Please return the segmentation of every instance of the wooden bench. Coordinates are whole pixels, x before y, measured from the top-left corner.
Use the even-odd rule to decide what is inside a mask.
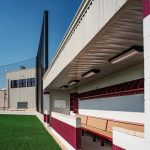
[[[144,125],[142,124],[132,123],[119,121],[117,120],[112,120],[108,119],[100,118],[93,117],[80,115],[76,115],[76,116],[81,118],[81,126],[83,130],[82,131],[83,136],[84,134],[84,130],[86,130],[94,134],[109,140],[110,141],[112,141],[112,133],[113,127],[118,127],[134,131],[139,132],[144,132]],[[101,145],[104,145],[102,139],[101,141]]]

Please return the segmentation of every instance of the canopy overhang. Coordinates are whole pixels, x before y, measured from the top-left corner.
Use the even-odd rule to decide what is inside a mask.
[[[88,82],[97,78],[100,78],[113,73],[135,65],[143,62],[143,53],[138,53],[128,59],[126,59],[117,63],[111,64],[109,60],[134,46],[143,46],[143,25],[142,6],[141,1],[137,0],[133,1],[129,1],[113,16],[101,30],[97,32],[97,33],[94,37],[82,50],[73,60],[73,61],[68,64],[59,74],[44,90],[53,89],[60,89],[64,85],[68,85],[69,82],[76,80],[80,81],[78,85]],[[82,75],[92,69],[99,69],[100,73],[87,78],[83,78]],[[76,86],[76,84],[69,86],[69,88]],[[66,56],[66,58],[68,57],[70,56]]]

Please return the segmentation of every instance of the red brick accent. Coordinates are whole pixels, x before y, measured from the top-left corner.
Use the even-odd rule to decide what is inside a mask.
[[[122,148],[115,145],[113,145],[112,150],[126,150]]]
[[[71,145],[72,145],[72,148],[73,146],[76,150],[81,149],[81,128],[76,128],[70,125],[63,122],[52,117],[51,120],[51,127],[63,138]]]
[[[150,14],[150,0],[143,0],[143,16],[144,18]]]

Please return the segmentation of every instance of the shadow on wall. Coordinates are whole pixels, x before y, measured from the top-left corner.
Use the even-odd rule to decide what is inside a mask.
[[[80,100],[79,103],[79,109],[85,109],[100,110],[117,111],[135,112],[144,112],[144,95],[142,94],[138,94],[136,95],[122,96],[114,97],[104,98],[96,99]]]

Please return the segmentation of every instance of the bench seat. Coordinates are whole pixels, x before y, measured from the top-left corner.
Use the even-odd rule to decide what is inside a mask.
[[[106,138],[111,141],[112,141],[112,133],[111,133],[107,131],[101,130],[97,128],[87,125],[83,124],[81,124],[82,129],[86,130],[93,133],[98,135],[101,136],[105,137]]]
[[[139,132],[144,132],[144,125],[142,125],[130,123],[123,122],[115,121],[108,120],[107,130],[108,132],[112,132],[114,126],[115,127],[124,128],[125,129],[134,131]]]
[[[113,127],[117,127],[133,131],[141,133],[145,132],[144,131],[144,125],[142,124],[126,122],[113,120],[101,118],[99,118],[88,116],[78,115],[80,114],[76,115],[76,117],[80,117],[81,119],[81,128],[84,130],[86,130],[94,134],[105,138],[109,140],[110,141],[112,141],[112,135]]]

